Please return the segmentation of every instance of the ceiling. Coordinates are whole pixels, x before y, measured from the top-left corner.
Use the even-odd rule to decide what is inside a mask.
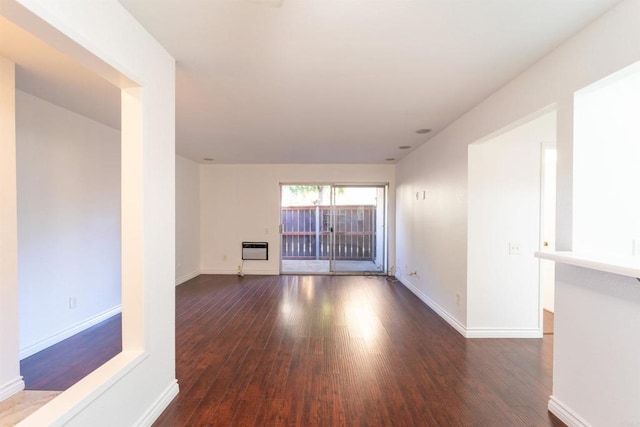
[[[615,4],[618,0],[284,0],[281,7],[270,7],[253,0],[119,0],[177,60],[176,153],[202,163],[209,157],[213,163],[393,163],[419,146]],[[16,60],[18,88],[119,129],[119,90],[0,18],[0,54]],[[416,134],[416,129],[432,129],[428,134]],[[16,41],[30,42],[22,47]],[[412,146],[402,151],[398,146]]]
[[[198,161],[212,157],[216,162],[283,163],[379,163],[403,157],[409,150],[400,150],[398,146],[419,146],[617,2],[611,0],[284,0],[280,9],[266,6],[247,0],[119,0],[177,60],[177,152]],[[416,134],[416,129],[431,128],[430,134]]]

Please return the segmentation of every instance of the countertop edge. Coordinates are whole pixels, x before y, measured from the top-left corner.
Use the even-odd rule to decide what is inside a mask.
[[[590,269],[612,273],[636,278],[640,278],[640,257],[634,256],[616,256],[592,254],[583,254],[567,251],[546,252],[542,251],[537,251],[533,254],[539,258]]]

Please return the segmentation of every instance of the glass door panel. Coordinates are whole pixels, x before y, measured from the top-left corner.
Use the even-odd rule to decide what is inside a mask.
[[[331,243],[331,185],[281,185],[281,273],[330,273]]]
[[[335,185],[333,191],[334,237],[334,249],[331,270],[336,273],[386,274],[386,234],[385,230],[386,198],[386,186]]]

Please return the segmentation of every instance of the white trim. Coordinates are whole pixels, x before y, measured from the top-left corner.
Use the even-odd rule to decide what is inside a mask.
[[[459,321],[417,288],[407,277],[402,276],[397,279],[429,307],[462,335],[466,338],[540,338],[544,335],[542,329],[466,329]]]
[[[570,427],[592,427],[589,423],[560,401],[556,397],[552,395],[549,399],[548,404],[548,410],[559,419]]]
[[[231,275],[236,275],[238,274],[237,270],[227,269],[203,269],[200,274],[210,274]],[[244,275],[278,275],[281,273],[276,270],[249,270],[244,269],[243,272]]]
[[[404,277],[399,277],[398,280],[421,300],[429,307],[434,311],[450,325],[457,331],[462,335],[466,337],[466,328],[456,319],[426,295],[419,290],[408,278]]]
[[[465,337],[468,338],[541,338],[543,335],[542,330],[538,329],[477,329],[466,329]]]
[[[25,384],[21,375],[15,379],[8,382],[0,386],[0,402],[23,390],[25,388]]]
[[[20,360],[24,359],[64,340],[97,324],[122,312],[122,305],[118,305],[110,309],[89,318],[73,326],[54,335],[21,349],[19,353]]]
[[[231,275],[237,275],[237,270],[227,269],[201,269],[201,274],[212,274]]]
[[[199,271],[195,271],[191,273],[189,273],[178,278],[176,278],[176,286],[177,286],[186,282],[187,281],[192,279],[200,275],[202,273]]]
[[[174,379],[164,391],[152,404],[138,420],[134,425],[137,427],[150,427],[179,393],[179,387],[176,379]]]
[[[149,353],[141,351],[123,351],[92,372],[16,425],[18,427],[63,426],[116,385],[118,382],[149,357]]]

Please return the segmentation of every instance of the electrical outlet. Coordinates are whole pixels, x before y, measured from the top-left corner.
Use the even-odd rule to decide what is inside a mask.
[[[77,306],[77,301],[76,297],[69,297],[68,302],[68,308],[71,309],[75,309]]]
[[[223,255],[223,261],[227,261],[227,255]]]
[[[456,292],[455,296],[456,300],[456,305],[460,305],[460,298],[461,300],[460,294]]]
[[[520,255],[521,253],[521,248],[520,243],[516,242],[509,242],[509,254],[512,255]]]

